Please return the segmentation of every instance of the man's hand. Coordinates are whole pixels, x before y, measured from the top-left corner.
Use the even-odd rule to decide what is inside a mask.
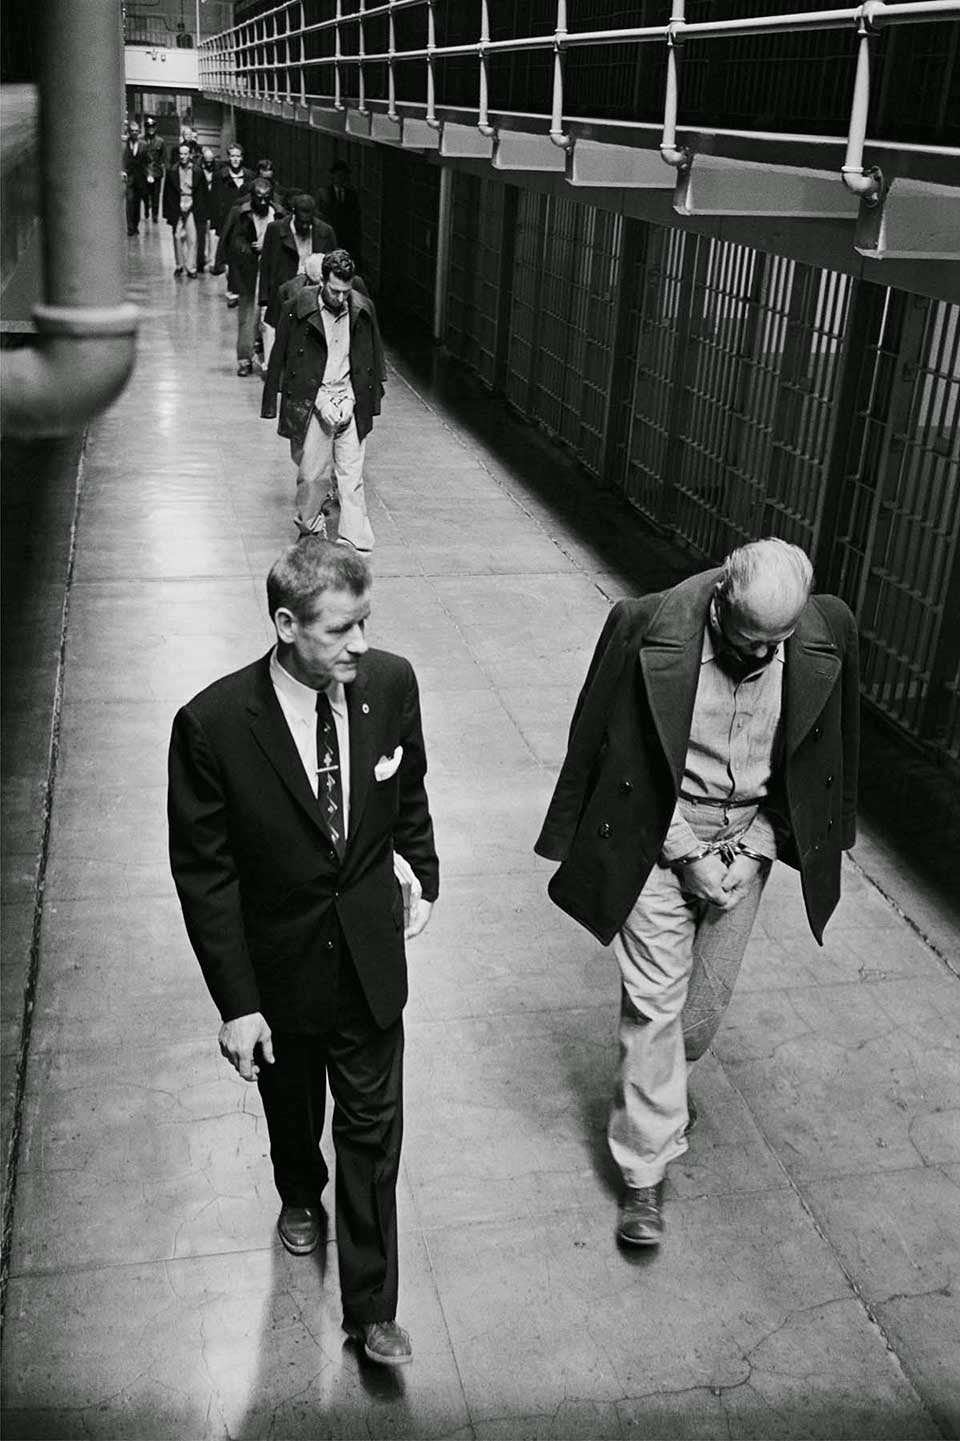
[[[274,1060],[271,1031],[263,1015],[258,1012],[229,1020],[221,1026],[218,1039],[221,1052],[246,1081],[255,1081],[259,1074],[259,1067],[254,1061],[254,1050],[259,1043],[262,1059],[269,1064],[273,1064]]]
[[[404,932],[404,940],[409,940],[417,936],[425,929],[432,913],[433,903],[425,900],[420,896],[412,900],[409,920]]]
[[[681,872],[683,890],[707,901],[721,909],[729,909],[736,901],[731,901],[724,887],[727,868],[718,853],[711,853],[684,866]]]
[[[722,887],[727,897],[725,909],[730,909],[740,901],[751,887],[764,863],[754,857],[738,853],[723,878]]]

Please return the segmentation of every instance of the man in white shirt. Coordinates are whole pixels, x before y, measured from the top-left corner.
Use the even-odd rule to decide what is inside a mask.
[[[324,1233],[321,1194],[328,1176],[320,1146],[328,1080],[334,1103],[333,1132],[337,1162],[336,1231],[344,1325],[370,1359],[391,1367],[411,1360],[410,1340],[396,1321],[398,1290],[396,1195],[402,1132],[403,1007],[408,993],[404,942],[423,930],[438,892],[438,865],[424,780],[426,765],[416,678],[405,658],[367,647],[365,628],[371,605],[371,576],[366,562],[352,550],[310,536],[290,547],[273,566],[266,585],[277,645],[257,662],[211,685],[177,712],[170,746],[169,807],[171,864],[189,937],[221,1017],[220,1050],[245,1080],[258,1082],[267,1122],[275,1182],[281,1199],[278,1233],[287,1251],[300,1256],[315,1250]],[[405,857],[420,887],[406,922],[394,854]]]

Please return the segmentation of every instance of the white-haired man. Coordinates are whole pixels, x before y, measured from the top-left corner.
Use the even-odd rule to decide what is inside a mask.
[[[685,1152],[691,1120],[686,1087],[687,1064],[707,1050],[729,1001],[771,864],[777,857],[800,870],[808,921],[818,942],[840,895],[841,852],[854,844],[859,706],[856,623],[847,607],[835,596],[811,596],[813,568],[801,548],[768,538],[732,551],[721,568],[699,573],[669,590],[614,605],[603,630],[573,716],[566,758],[535,850],[561,863],[548,888],[554,902],[615,951],[621,972],[620,1081],[609,1120],[608,1143],[625,1181],[617,1234],[625,1245],[658,1245],[662,1234],[662,1184],[668,1164]]]

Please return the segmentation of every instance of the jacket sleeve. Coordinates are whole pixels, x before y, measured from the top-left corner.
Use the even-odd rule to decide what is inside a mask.
[[[280,240],[278,223],[273,221],[268,226],[265,234],[260,264],[259,304],[267,309],[273,304],[276,292],[276,263]]]
[[[394,829],[394,847],[409,863],[421,885],[424,899],[430,902],[436,900],[439,890],[439,866],[434,840],[433,828],[424,781],[427,767],[417,682],[412,667],[407,666],[407,681],[401,713],[400,740],[403,747],[403,755],[399,772],[399,807]]]
[[[290,303],[283,305],[278,318],[275,337],[265,378],[261,401],[261,418],[275,418],[277,414],[278,395],[282,385],[286,362],[286,357],[292,325],[293,307]]]
[[[845,603],[838,598],[831,597],[831,615],[842,649],[842,719],[843,789],[841,819],[841,847],[848,850],[854,846],[857,832],[856,819],[859,771],[860,709],[859,660],[859,638],[855,618]]]
[[[168,822],[171,869],[183,912],[187,932],[212,997],[224,1021],[260,1011],[261,1003],[245,937],[238,874],[230,846],[226,804],[218,765],[199,722],[184,707],[175,718],[169,754]]]
[[[534,847],[536,853],[548,859],[563,861],[568,854],[587,795],[587,787],[604,737],[606,722],[615,688],[621,676],[627,653],[626,638],[629,628],[628,602],[619,601],[612,607],[599,637],[588,671],[573,712],[566,755],[542,829]]]

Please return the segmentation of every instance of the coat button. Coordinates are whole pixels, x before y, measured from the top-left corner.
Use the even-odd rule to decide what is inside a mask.
[[[334,942],[329,939],[325,943],[325,947],[328,951],[332,951],[334,948]]]
[[[829,819],[827,823],[827,831],[828,833],[832,831],[834,823],[832,819]]]
[[[629,795],[633,789],[632,782],[628,779],[623,779],[619,784],[619,790],[622,795]]]
[[[612,828],[608,822],[602,822],[598,828],[598,836],[604,839],[609,838],[612,834]]]
[[[822,729],[819,725],[814,728],[812,733],[814,740],[819,740],[822,735]]]
[[[828,774],[825,778],[824,783],[825,787],[829,788],[833,785],[834,781],[834,777],[832,774]]]

